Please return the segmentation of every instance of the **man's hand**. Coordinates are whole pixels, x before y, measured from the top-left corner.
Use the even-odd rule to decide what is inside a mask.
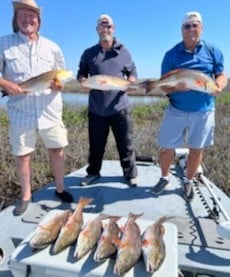
[[[53,91],[54,90],[58,91],[63,90],[64,86],[61,81],[56,78],[54,78],[50,85],[50,87]]]
[[[1,84],[1,85],[3,89],[4,92],[8,95],[16,95],[23,94],[24,92],[21,87],[17,84],[16,83],[5,80],[3,82],[3,78]]]

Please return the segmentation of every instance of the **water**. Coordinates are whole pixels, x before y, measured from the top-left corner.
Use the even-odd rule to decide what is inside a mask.
[[[67,92],[63,93],[63,102],[72,106],[87,106],[88,104],[88,94],[76,93],[70,93]],[[141,104],[145,104],[145,105],[153,103],[155,103],[160,100],[159,99],[158,97],[148,96],[130,96],[130,101],[132,105]],[[0,97],[0,108],[2,108],[6,107],[7,97]]]

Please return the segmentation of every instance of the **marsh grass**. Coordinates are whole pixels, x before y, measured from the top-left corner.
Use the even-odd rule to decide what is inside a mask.
[[[230,151],[229,147],[230,129],[230,115],[229,111],[230,101],[230,93],[225,93],[217,98],[216,118],[215,145],[205,150],[204,160],[205,168],[205,175],[230,196]],[[85,107],[76,107],[64,106],[63,120],[68,130],[69,144],[65,152],[65,175],[83,166],[87,163],[88,149],[87,110]],[[135,136],[134,138],[136,150],[138,155],[158,157],[158,147],[156,143],[156,137],[159,125],[163,115],[164,109],[167,104],[167,99],[154,105],[137,105],[133,106],[134,129]],[[8,126],[8,119],[5,110],[0,110],[0,170],[0,203],[3,199],[6,206],[14,202],[16,198],[20,198],[20,190],[15,172],[15,162],[14,158],[11,154],[7,136]],[[37,190],[54,179],[49,166],[49,156],[41,141],[38,140],[36,151],[34,152],[33,159],[32,191]],[[114,139],[110,131],[105,153],[104,159],[113,160],[118,159],[118,154],[115,145]]]

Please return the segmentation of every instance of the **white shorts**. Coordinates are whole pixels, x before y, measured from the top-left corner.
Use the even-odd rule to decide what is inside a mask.
[[[25,131],[25,129],[23,128],[14,127],[10,126],[9,131],[9,138],[12,149],[12,154],[16,156],[18,156],[25,155],[34,151],[35,149],[38,136],[39,135],[45,145],[46,148],[51,149],[58,148],[62,148],[68,145],[67,130],[63,124],[57,124],[59,125],[55,125],[50,128],[40,130],[36,129],[30,129]]]

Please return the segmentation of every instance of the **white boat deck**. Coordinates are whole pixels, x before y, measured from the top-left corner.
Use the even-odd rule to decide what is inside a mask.
[[[172,187],[158,196],[155,196],[150,193],[151,188],[155,185],[160,176],[160,170],[158,166],[148,162],[137,162],[140,185],[137,187],[129,187],[122,176],[122,170],[118,161],[104,161],[101,173],[102,177],[94,184],[86,187],[80,187],[80,180],[86,175],[85,167],[75,171],[65,177],[65,184],[68,189],[74,196],[75,203],[69,204],[60,203],[54,194],[55,187],[52,183],[33,194],[33,203],[31,203],[27,212],[22,217],[13,217],[12,212],[14,206],[9,207],[0,212],[0,220],[1,224],[0,233],[0,247],[3,251],[4,255],[3,259],[0,264],[0,277],[11,277],[12,275],[8,263],[11,258],[12,252],[18,253],[16,248],[22,240],[26,239],[35,229],[38,223],[46,214],[52,210],[57,209],[75,208],[80,197],[91,197],[95,200],[83,211],[87,214],[97,214],[101,212],[115,215],[119,215],[127,218],[129,212],[138,213],[144,213],[142,219],[152,222],[162,216],[175,216],[168,223],[176,226],[178,244],[177,249],[178,253],[178,263],[177,267],[184,272],[184,276],[195,276],[196,273],[208,274],[212,276],[230,276],[230,242],[218,236],[216,232],[216,223],[209,217],[210,211],[215,210],[211,196],[206,187],[199,186],[195,190],[195,198],[191,203],[187,203],[183,198],[183,194],[181,186],[180,172],[176,166],[172,168],[171,183]],[[212,187],[228,214],[230,211],[230,199],[219,189],[215,186]],[[97,276],[111,276],[108,273]],[[84,274],[74,276],[93,276]],[[52,274],[46,276],[57,276]],[[131,275],[140,277],[136,274]]]

